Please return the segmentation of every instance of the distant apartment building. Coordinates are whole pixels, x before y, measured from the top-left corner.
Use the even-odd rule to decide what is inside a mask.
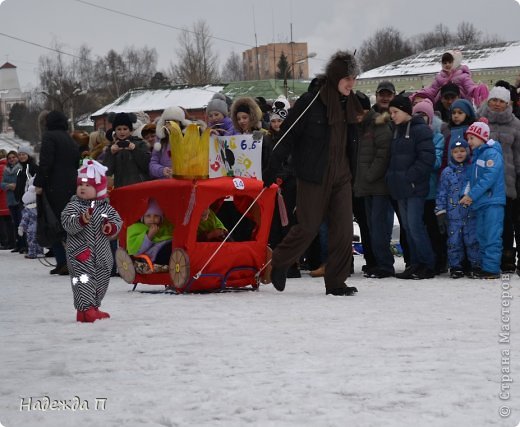
[[[307,59],[298,64],[297,62],[308,57],[308,52],[307,43],[289,42],[291,43],[272,43],[247,50],[242,53],[245,80],[257,80],[274,79],[278,71],[278,63],[282,53],[287,57],[287,61],[292,72],[292,77],[296,79],[309,79],[309,69]]]
[[[21,104],[26,104],[26,97],[21,91],[16,68],[13,64],[6,62],[0,68],[0,133],[7,133],[12,131],[12,130],[8,122],[10,112],[13,105],[18,103]]]

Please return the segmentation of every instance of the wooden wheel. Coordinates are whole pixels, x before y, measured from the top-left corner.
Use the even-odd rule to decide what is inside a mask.
[[[190,277],[190,264],[189,257],[187,253],[184,249],[180,248],[174,248],[171,255],[169,263],[169,271],[172,282],[176,289],[180,289],[184,288],[188,281]]]
[[[266,253],[266,257],[264,265],[268,263],[269,263],[261,273],[260,278],[260,282],[263,284],[267,284],[271,283],[271,276],[272,266],[270,262],[272,257],[272,249],[268,246],[267,245]]]
[[[135,267],[134,266],[133,261],[126,251],[126,250],[122,248],[117,248],[115,256],[117,269],[119,274],[126,282],[131,284],[133,283],[136,275]]]

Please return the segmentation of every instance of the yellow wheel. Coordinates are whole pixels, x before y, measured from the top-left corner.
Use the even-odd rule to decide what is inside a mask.
[[[171,255],[169,263],[169,271],[171,279],[173,284],[176,289],[181,289],[185,287],[189,280],[190,276],[190,264],[189,257],[187,253],[184,249],[180,248],[174,248]]]
[[[117,248],[115,256],[117,269],[120,276],[128,283],[133,284],[135,279],[136,273],[133,261],[126,251],[122,248]]]

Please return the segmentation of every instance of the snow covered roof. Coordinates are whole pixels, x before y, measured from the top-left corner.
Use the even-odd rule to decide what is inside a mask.
[[[33,145],[31,143],[25,140],[19,138],[12,134],[2,133],[0,133],[0,148],[8,151],[13,150],[17,150],[20,145],[25,144],[29,144]]]
[[[462,63],[466,65],[472,70],[477,70],[520,67],[520,41],[506,42],[496,44],[478,45],[463,45],[450,48],[443,47],[430,49],[428,50],[362,73],[357,79],[385,78],[395,76],[430,74],[439,72],[441,68],[440,59],[443,53],[448,50],[457,49],[461,50],[463,55]]]
[[[152,89],[146,88],[130,90],[118,98],[113,102],[93,113],[92,117],[100,116],[112,112],[116,113],[123,112],[156,111],[160,111],[172,106],[180,106],[188,110],[205,108],[214,94],[221,91],[225,87],[222,85],[207,85],[198,87],[188,86],[182,86],[160,89]]]
[[[285,95],[285,89],[282,80],[267,79],[267,80],[238,81],[228,83],[222,93],[232,98],[247,96],[255,98],[256,97],[262,97],[269,101],[273,101],[280,95]],[[307,91],[310,81],[306,80],[288,79],[287,84],[287,94],[289,98],[297,97]]]

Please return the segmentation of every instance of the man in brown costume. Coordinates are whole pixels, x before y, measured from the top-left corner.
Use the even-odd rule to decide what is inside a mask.
[[[351,175],[347,154],[347,123],[354,123],[356,114],[363,111],[352,89],[359,71],[354,55],[339,51],[332,56],[327,65],[325,75],[319,76],[312,82],[308,92],[302,95],[296,102],[282,126],[280,135],[287,133],[273,152],[268,167],[264,172],[264,186],[271,186],[284,159],[291,153],[297,179],[297,223],[273,252],[271,280],[277,291],[284,291],[287,270],[295,262],[308,247],[316,235],[325,216],[327,216],[329,229],[328,245],[329,257],[324,278],[327,295],[352,295],[358,290],[354,287],[348,287],[345,282],[349,274],[352,258],[352,200]]]

